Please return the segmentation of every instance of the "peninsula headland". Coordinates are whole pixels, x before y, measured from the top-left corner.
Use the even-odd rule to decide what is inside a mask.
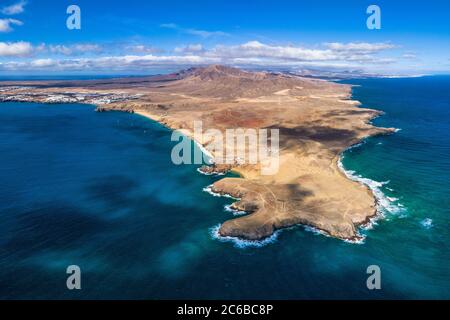
[[[258,240],[268,237],[276,230],[300,224],[314,227],[336,238],[353,240],[358,238],[358,226],[368,223],[370,218],[377,214],[376,200],[369,188],[347,178],[338,165],[341,154],[348,148],[371,136],[392,133],[394,128],[381,128],[371,125],[370,120],[379,115],[379,111],[359,107],[359,102],[351,100],[351,86],[315,79],[305,78],[290,74],[263,72],[252,72],[224,66],[214,65],[205,67],[193,68],[166,75],[115,79],[68,81],[42,81],[0,82],[0,101],[13,101],[55,103],[86,103],[96,105],[98,111],[121,111],[137,113],[161,123],[174,130],[192,131],[194,121],[202,121],[204,129],[212,128],[224,131],[229,128],[278,128],[280,134],[279,171],[273,175],[261,175],[257,165],[239,164],[217,167],[210,170],[231,170],[240,174],[241,178],[224,178],[213,184],[212,191],[221,194],[228,194],[240,200],[231,205],[234,209],[247,212],[246,215],[226,221],[220,226],[219,235],[252,240]],[[196,141],[207,148],[208,141]]]

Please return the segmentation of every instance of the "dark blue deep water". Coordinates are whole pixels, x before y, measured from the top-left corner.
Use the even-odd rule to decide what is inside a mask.
[[[450,77],[426,77],[406,79],[378,79],[350,81],[360,86],[354,88],[354,98],[363,102],[363,106],[384,110],[387,114],[375,120],[375,124],[403,129],[393,135],[373,138],[345,153],[343,164],[353,178],[360,179],[359,175],[379,193],[385,219],[378,221],[372,229],[361,231],[367,236],[363,244],[353,244],[326,237],[298,227],[283,231],[272,241],[263,246],[239,247],[236,243],[219,241],[212,236],[211,229],[233,215],[223,208],[231,199],[214,197],[201,190],[219,178],[200,175],[194,166],[174,166],[169,158],[172,146],[170,130],[139,116],[122,113],[96,113],[93,106],[0,103],[0,299],[81,299],[114,298],[122,299],[189,298],[290,298],[294,299],[339,298],[450,298]],[[69,292],[66,287],[66,267],[77,264],[82,270],[82,290]],[[381,290],[371,292],[366,286],[368,265],[378,265],[381,269]]]

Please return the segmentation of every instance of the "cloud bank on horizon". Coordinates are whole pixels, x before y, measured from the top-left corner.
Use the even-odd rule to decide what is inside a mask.
[[[382,29],[374,31],[367,30],[365,23],[366,16],[365,7],[356,1],[350,6],[342,8],[331,5],[330,9],[339,19],[339,14],[352,16],[358,11],[359,23],[331,19],[328,11],[316,13],[305,22],[289,21],[288,27],[280,15],[290,15],[290,8],[278,2],[279,17],[268,8],[252,9],[264,17],[261,22],[256,14],[251,24],[252,17],[239,16],[242,12],[230,12],[238,17],[221,20],[209,16],[213,13],[225,14],[224,3],[206,6],[201,4],[191,12],[184,12],[182,3],[173,2],[180,7],[159,4],[146,8],[154,15],[152,19],[146,19],[144,7],[140,11],[130,9],[133,0],[126,6],[119,4],[109,6],[102,0],[95,5],[91,2],[79,1],[82,14],[83,28],[77,31],[69,31],[64,26],[66,1],[55,5],[47,0],[40,0],[40,5],[35,1],[13,1],[0,6],[0,70],[1,74],[26,73],[150,73],[154,70],[169,69],[211,64],[223,64],[243,67],[296,69],[309,68],[332,68],[380,73],[391,73],[444,72],[450,70],[448,33],[426,26],[435,39],[422,35],[423,29],[416,38],[398,28],[390,32],[389,19],[391,13],[402,8],[380,5],[387,17]],[[98,8],[105,8],[104,12],[95,16],[95,21],[88,15]],[[49,16],[43,22],[34,18],[43,12]],[[296,1],[297,10],[308,9],[312,6],[302,6],[301,1]],[[270,12],[274,18],[268,20],[265,16]],[[433,50],[433,46],[440,49],[441,55]],[[199,10],[204,19],[198,21]],[[61,16],[52,20],[56,12]],[[357,26],[354,31],[348,28]],[[404,29],[411,30],[411,25]],[[317,23],[322,18],[322,24]],[[441,26],[438,20],[437,27]]]
[[[308,48],[289,45],[285,46],[264,44],[258,41],[251,41],[238,45],[218,45],[210,49],[206,49],[200,44],[193,44],[174,48],[173,53],[155,55],[154,49],[140,45],[124,48],[125,51],[150,54],[103,55],[92,57],[73,57],[79,55],[107,50],[96,44],[52,45],[41,44],[36,47],[27,42],[20,42],[0,43],[0,55],[14,57],[35,57],[35,59],[24,61],[17,60],[0,63],[0,68],[4,70],[44,70],[49,68],[60,71],[107,70],[125,71],[130,70],[142,70],[142,68],[167,66],[168,67],[213,64],[222,64],[243,66],[274,67],[329,66],[335,67],[354,68],[364,65],[373,65],[395,63],[392,59],[379,57],[378,53],[395,47],[395,45],[387,43],[325,43],[319,48]],[[48,54],[55,54],[67,56],[63,58],[36,58]]]

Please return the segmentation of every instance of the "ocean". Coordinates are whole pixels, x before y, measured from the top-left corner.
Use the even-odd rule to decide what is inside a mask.
[[[169,157],[175,142],[170,141],[171,133],[168,129],[139,115],[115,112],[97,114],[90,105],[49,105],[29,103],[2,103],[0,109],[0,299],[174,299],[179,298],[212,299],[418,299],[450,298],[450,76],[432,76],[418,78],[372,79],[345,81],[355,85],[352,95],[366,107],[382,110],[387,113],[373,121],[375,125],[400,128],[395,134],[371,138],[344,153],[342,164],[350,178],[366,183],[376,192],[384,218],[374,222],[370,229],[360,231],[366,236],[362,244],[349,243],[325,236],[313,230],[299,226],[280,231],[262,243],[217,239],[214,232],[220,223],[234,216],[227,208],[233,199],[213,196],[204,190],[221,177],[200,175],[195,165],[174,166]],[[381,290],[369,290],[366,285],[367,267],[375,264],[381,269]],[[81,290],[68,290],[66,269],[71,264],[81,268]]]

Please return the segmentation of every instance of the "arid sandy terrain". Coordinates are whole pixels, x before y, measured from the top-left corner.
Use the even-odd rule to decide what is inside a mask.
[[[334,237],[345,239],[354,239],[358,237],[357,227],[365,223],[376,214],[376,199],[367,187],[349,179],[338,168],[339,157],[345,149],[367,137],[392,132],[392,128],[376,128],[368,122],[381,113],[374,110],[357,108],[358,102],[350,100],[351,86],[281,74],[242,71],[238,69],[220,66],[189,69],[175,74],[143,78],[129,78],[109,80],[29,82],[0,82],[0,101],[78,102],[96,104],[99,111],[119,110],[138,113],[164,124],[173,129],[192,130],[194,121],[202,120],[204,130],[211,128],[222,130],[232,128],[276,128],[280,130],[280,167],[278,173],[271,175],[261,175],[258,165],[233,165],[227,168],[240,174],[242,178],[225,178],[215,183],[212,188],[214,192],[231,195],[241,199],[233,204],[233,209],[248,211],[247,215],[224,222],[219,231],[222,236],[230,236],[253,240],[261,239],[271,235],[277,229],[302,224],[317,228]],[[208,141],[197,141],[206,146]]]

